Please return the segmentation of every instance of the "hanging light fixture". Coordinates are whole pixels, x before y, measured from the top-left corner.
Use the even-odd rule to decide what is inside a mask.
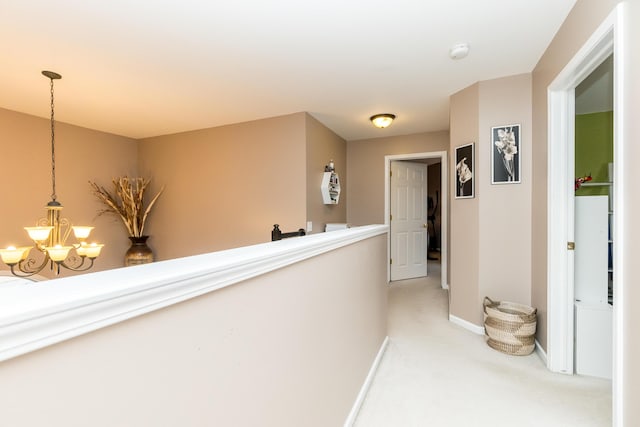
[[[382,114],[377,114],[370,117],[370,120],[375,127],[380,128],[385,128],[391,125],[393,121],[396,117],[394,114],[384,113]]]
[[[69,220],[61,217],[61,211],[63,207],[57,200],[55,174],[55,132],[54,109],[54,80],[61,79],[61,75],[51,71],[42,71],[43,75],[50,79],[51,107],[51,166],[52,188],[51,201],[46,205],[47,217],[39,219],[35,227],[24,227],[28,234],[35,244],[35,248],[41,253],[44,259],[40,262],[29,256],[33,246],[18,247],[10,246],[5,249],[0,249],[0,257],[4,263],[8,265],[15,276],[26,277],[39,273],[48,265],[55,274],[59,274],[61,267],[75,271],[85,271],[90,269],[99,255],[103,245],[94,243],[88,244],[86,241],[93,227],[83,226],[72,226]],[[71,245],[66,245],[66,241],[72,230],[78,243]]]

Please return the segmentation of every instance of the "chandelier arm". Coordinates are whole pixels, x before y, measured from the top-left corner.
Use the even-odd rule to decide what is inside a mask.
[[[56,275],[60,273],[60,267],[73,271],[86,271],[92,268],[94,264],[94,258],[91,258],[80,256],[80,263],[76,265],[72,265],[79,257],[73,256],[68,258],[64,261],[60,262],[53,262],[45,251],[43,261],[36,267],[31,267],[36,263],[35,259],[30,257],[25,260],[21,261],[17,264],[10,265],[10,269],[12,274],[19,277],[29,277],[39,273],[46,267],[48,263],[52,263],[51,268],[55,271]],[[67,263],[67,261],[71,261],[73,263]],[[89,262],[85,263],[88,258]]]
[[[80,264],[76,266],[70,265],[66,263],[67,260],[58,263],[60,267],[61,266],[69,270],[74,271],[80,272],[89,270],[93,266],[94,262],[94,258],[82,257],[81,256],[81,260]],[[84,266],[86,259],[89,259],[89,264],[85,266]]]
[[[38,273],[40,271],[35,271],[31,273],[24,273],[19,267],[18,270],[15,269],[16,265],[14,264],[15,265],[10,265],[10,268],[11,274],[17,277],[25,278],[30,277]]]
[[[21,277],[27,277],[32,276],[41,272],[47,265],[51,261],[47,253],[44,252],[45,257],[40,265],[33,267],[36,263],[36,259],[31,257],[21,261],[17,265],[18,271],[15,271],[16,264],[10,266],[11,272],[15,275]]]

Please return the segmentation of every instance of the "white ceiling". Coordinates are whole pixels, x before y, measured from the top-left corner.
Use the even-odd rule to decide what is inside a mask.
[[[144,1],[122,0],[0,0],[0,41],[3,63],[0,69],[0,107],[43,117],[49,117],[49,81],[39,73],[47,68],[64,76],[55,86],[56,120],[134,138],[154,136],[306,111],[347,140],[448,129],[448,96],[474,82],[531,71],[555,34],[576,0],[232,0],[166,0]],[[391,127],[381,131],[372,127],[367,117],[386,111],[399,116]],[[467,41],[472,48],[467,58],[454,61],[447,54],[451,45]]]

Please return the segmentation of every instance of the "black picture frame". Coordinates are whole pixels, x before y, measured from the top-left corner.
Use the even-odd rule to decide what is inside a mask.
[[[454,180],[456,184],[455,198],[457,199],[474,198],[475,174],[474,151],[475,143],[470,143],[455,148],[455,176]]]
[[[512,124],[510,125],[496,126],[491,128],[491,148],[492,152],[491,159],[491,184],[516,184],[521,182],[521,129],[520,124]]]

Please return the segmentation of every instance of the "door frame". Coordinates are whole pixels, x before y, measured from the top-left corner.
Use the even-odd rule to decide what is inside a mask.
[[[427,203],[429,186],[428,171],[429,164],[425,162],[420,162],[405,160],[391,160],[390,165],[391,171],[390,178],[390,219],[395,218],[390,224],[389,235],[391,260],[390,265],[390,281],[398,281],[429,276],[428,268],[429,246],[429,231],[427,225],[429,213]],[[415,175],[408,170],[420,171],[421,175],[420,183],[421,193],[418,199],[416,194],[408,190],[404,206],[399,201],[397,192],[401,188],[407,189],[416,189]],[[405,243],[406,257],[404,267],[400,254],[400,249],[397,232],[408,232]],[[408,213],[416,213],[408,206],[413,206],[416,200],[420,200],[421,217],[418,222]],[[417,254],[414,239],[418,238],[416,233],[420,235],[419,239],[422,245],[420,252],[423,256],[416,259]],[[407,211],[404,225],[401,219],[399,221],[401,207]],[[408,187],[398,187],[404,179]],[[421,257],[419,266],[413,263]],[[413,246],[412,250],[407,246]]]
[[[624,85],[626,77],[624,73],[625,59],[622,43],[623,38],[624,6],[619,3],[558,75],[548,88],[547,226],[547,366],[551,371],[569,374],[574,373],[574,296],[573,271],[569,271],[569,258],[567,246],[573,225],[573,206],[569,206],[570,195],[574,190],[575,177],[571,176],[569,162],[574,161],[575,87],[612,53],[614,54],[614,180],[613,184],[614,212],[623,212],[623,199],[618,195],[622,194],[624,175],[622,157],[625,142],[623,134],[625,114],[623,109],[625,93]],[[613,334],[613,419],[620,419],[624,376],[622,372],[623,342],[622,326],[624,305],[619,298],[626,294],[623,289],[625,285],[621,274],[615,273],[613,280],[614,295],[619,299],[613,306],[614,327]],[[623,231],[618,225],[622,222],[618,214],[614,217],[613,250],[614,272],[621,272]],[[558,217],[566,220],[557,221]]]
[[[440,192],[441,222],[441,285],[443,289],[448,289],[447,253],[448,243],[448,191],[447,178],[448,172],[447,155],[447,151],[438,151],[434,152],[428,152],[393,155],[385,155],[385,212],[384,216],[386,225],[391,227],[390,220],[390,167],[391,161],[413,160],[417,160],[439,158],[441,162],[441,181]],[[387,235],[387,260],[390,260],[390,239],[391,231]],[[391,275],[389,262],[387,262],[387,281],[390,282]]]

